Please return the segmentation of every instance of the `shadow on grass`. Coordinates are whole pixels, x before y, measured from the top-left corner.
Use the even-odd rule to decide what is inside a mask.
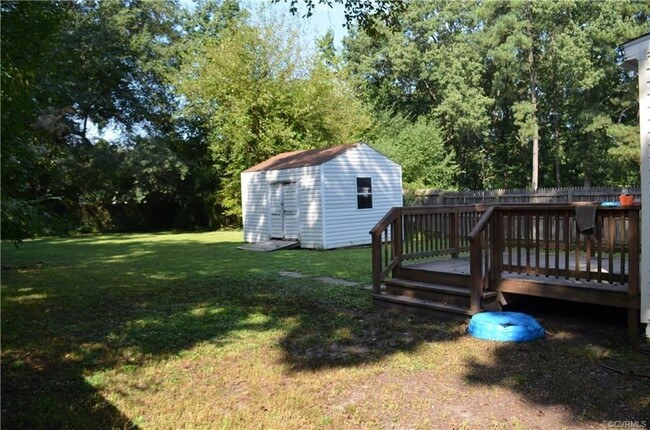
[[[151,242],[144,236],[113,236],[94,241],[90,238],[42,243],[32,250],[28,244],[3,256],[11,270],[3,270],[2,303],[2,428],[54,429],[59,428],[137,428],[141,423],[127,417],[104,397],[100,386],[88,381],[95,372],[143,365],[168,358],[205,342],[220,346],[237,341],[240,332],[266,333],[281,330],[285,364],[293,370],[351,366],[377,360],[396,352],[413,350],[423,342],[450,338],[450,332],[446,326],[415,317],[387,315],[374,309],[371,304],[369,291],[358,287],[329,286],[315,281],[284,279],[277,276],[278,270],[315,271],[312,275],[327,275],[341,269],[341,261],[349,262],[358,257],[365,259],[368,250],[345,251],[338,254],[303,251],[290,251],[266,254],[237,251],[235,243],[210,243],[157,239]],[[350,278],[370,276],[362,266]],[[38,265],[30,265],[29,261],[43,261]]]
[[[264,332],[282,325],[276,317],[257,322],[250,317],[272,312],[272,298],[262,293],[261,284],[253,283],[239,286],[236,279],[222,279],[214,284],[208,282],[189,284],[162,282],[156,287],[127,290],[98,289],[96,295],[75,297],[71,294],[44,293],[32,288],[22,296],[8,289],[3,290],[2,428],[56,429],[61,428],[138,428],[138,423],[131,421],[112,405],[85,377],[97,371],[138,366],[172,356],[203,342],[223,345],[232,341],[228,334],[240,330]]]
[[[5,352],[2,365],[2,425],[4,429],[86,429],[90,428],[103,429],[135,429],[140,428],[102,396],[96,389],[89,385],[83,377],[85,370],[81,363],[71,362],[65,358],[66,353],[57,359],[52,356],[53,350],[45,352],[32,350],[28,352],[22,351]]]
[[[323,287],[319,292],[324,296],[303,298],[304,294],[297,293],[296,297],[304,303],[310,303],[310,307],[301,306],[298,316],[298,323],[286,333],[281,342],[284,352],[284,363],[294,371],[315,371],[328,368],[344,367],[375,362],[399,352],[412,352],[425,342],[447,342],[464,335],[462,324],[441,322],[421,316],[405,314],[396,314],[375,308],[370,301],[370,293],[366,290],[347,287]],[[331,294],[331,300],[327,299],[327,294]]]
[[[575,426],[582,422],[634,421],[647,423],[650,418],[650,385],[647,378],[637,374],[650,375],[650,357],[639,353],[626,340],[626,311],[608,307],[573,303],[547,299],[528,298],[506,310],[510,310],[528,313],[538,319],[547,332],[546,339],[525,343],[492,343],[489,364],[472,361],[467,364],[466,382],[475,386],[497,386],[506,388],[518,393],[526,402],[546,407],[558,406],[568,411],[574,420],[568,426]],[[486,343],[476,339],[477,344]]]
[[[30,254],[19,256],[17,251],[7,252],[14,268],[30,261],[46,261],[45,266],[3,271],[2,304],[2,428],[137,428],[141,423],[124,415],[87,378],[97,371],[139,366],[172,357],[204,342],[220,346],[239,341],[240,332],[262,334],[281,331],[282,362],[294,372],[356,366],[376,362],[395,353],[416,351],[424,342],[449,342],[465,335],[462,324],[437,322],[423,317],[390,314],[373,308],[369,291],[359,287],[331,286],[307,279],[278,278],[278,271],[298,271],[315,275],[349,274],[350,279],[369,277],[369,250],[334,252],[285,251],[263,254],[235,250],[236,243],[165,239],[162,235],[150,242],[145,235],[108,238],[98,243],[86,237],[83,242],[41,244]],[[584,381],[606,390],[604,411],[612,412],[623,399],[628,406],[636,403],[630,396],[646,392],[634,382],[620,382],[620,376],[598,366],[584,367],[610,347],[619,349],[624,329],[619,327],[580,336],[562,334],[562,324],[545,328],[555,334],[545,341],[523,345],[503,345],[494,350],[493,364],[469,363],[466,379],[469,384],[504,386],[541,405],[566,405],[577,418],[599,403],[586,399],[597,390],[579,390]],[[624,412],[638,418],[641,409],[632,407]]]

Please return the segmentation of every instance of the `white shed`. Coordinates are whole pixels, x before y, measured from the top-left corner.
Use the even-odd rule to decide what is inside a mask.
[[[641,323],[646,323],[646,335],[650,336],[650,209],[650,33],[649,33],[623,44],[625,64],[638,72],[640,140],[641,154],[640,166],[641,170],[641,192],[642,196],[641,227],[641,287]]]
[[[367,244],[371,242],[369,231],[386,213],[391,207],[402,206],[402,174],[400,166],[364,143],[359,143],[320,149],[282,153],[244,171],[241,175],[244,240],[248,242],[261,242],[271,239],[300,240],[300,247],[326,249]]]

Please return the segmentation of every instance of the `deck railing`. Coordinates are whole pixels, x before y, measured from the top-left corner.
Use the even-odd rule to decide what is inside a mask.
[[[580,232],[576,219],[580,210],[585,210],[589,205],[576,203],[565,205],[555,205],[497,206],[492,213],[487,214],[475,228],[471,235],[472,249],[470,257],[471,297],[479,297],[482,290],[491,289],[504,273],[522,274],[559,280],[564,279],[621,285],[625,287],[629,295],[639,295],[640,234],[639,215],[640,207],[605,208],[594,207],[593,227]],[[472,307],[481,305],[473,299]]]
[[[583,280],[624,286],[629,295],[639,295],[640,231],[640,206],[610,208],[596,206],[593,228],[583,232],[578,230],[576,214],[589,204],[575,203],[571,204],[538,204],[489,206],[479,205],[393,208],[371,231],[373,242],[373,292],[379,295],[382,280],[405,261],[429,257],[446,256],[457,257],[459,253],[470,251],[471,310],[478,311],[481,307],[481,297],[483,290],[493,289],[504,273],[520,274],[550,278]]]
[[[467,205],[463,206],[412,207],[392,208],[377,224],[370,232],[372,240],[373,293],[379,294],[382,280],[391,274],[394,269],[406,261],[422,259],[431,257],[448,256],[455,258],[462,252],[469,252],[470,247],[469,234],[488,207],[484,205]]]

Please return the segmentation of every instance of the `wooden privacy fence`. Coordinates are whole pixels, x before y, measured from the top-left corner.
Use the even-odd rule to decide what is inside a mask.
[[[550,188],[540,189],[536,191],[523,189],[502,189],[482,191],[459,191],[421,190],[404,190],[404,196],[405,204],[418,206],[484,204],[519,203],[523,204],[530,203],[559,203],[582,202],[595,202],[618,201],[618,197],[621,192],[621,188],[604,187],[582,188],[570,187],[566,188]],[[639,199],[641,194],[641,187],[627,187],[628,193]]]

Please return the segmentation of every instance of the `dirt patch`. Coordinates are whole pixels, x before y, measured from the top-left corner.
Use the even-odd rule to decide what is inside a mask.
[[[357,285],[357,283],[345,280],[329,277],[318,277],[313,279],[327,284],[341,286],[352,286]]]
[[[326,284],[340,286],[354,286],[358,283],[342,279],[324,276],[325,277],[313,277],[313,279]],[[281,271],[278,272],[279,276],[287,277],[297,279],[307,278],[311,278],[311,276],[303,274],[299,272]]]
[[[308,277],[309,276],[298,272],[281,271],[277,273],[280,275],[278,276],[293,278],[297,279],[304,278]]]

